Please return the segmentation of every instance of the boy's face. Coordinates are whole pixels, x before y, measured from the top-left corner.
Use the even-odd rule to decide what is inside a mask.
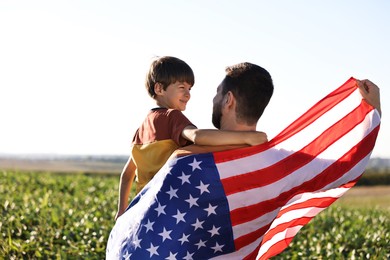
[[[191,95],[190,96],[190,91],[192,87],[191,85],[185,82],[176,82],[167,86],[166,90],[161,89],[158,94],[156,91],[157,96],[156,98],[158,105],[167,108],[172,109],[176,109],[180,111],[184,111],[186,109],[186,105],[187,103],[190,99]]]

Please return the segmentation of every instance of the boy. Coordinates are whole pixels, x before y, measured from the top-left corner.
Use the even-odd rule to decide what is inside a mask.
[[[176,149],[193,143],[200,145],[238,145],[240,144],[255,145],[263,143],[267,141],[265,133],[253,131],[242,132],[198,129],[181,113],[186,109],[186,105],[190,98],[190,91],[194,83],[194,75],[192,69],[183,61],[177,58],[168,56],[164,56],[159,58],[152,62],[151,66],[146,78],[146,88],[149,94],[156,102],[157,107],[151,110],[133,138],[131,155],[123,170],[120,178],[119,191],[118,211],[115,218],[116,219],[123,214],[128,205],[128,199],[133,180],[136,176],[136,194],[140,191],[153,177],[164,164]]]

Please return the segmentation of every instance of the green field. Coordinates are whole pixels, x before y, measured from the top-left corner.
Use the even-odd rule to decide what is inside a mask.
[[[114,215],[116,210],[117,188],[119,176],[72,174],[33,173],[6,171],[0,171],[0,202],[2,214],[0,225],[0,259],[104,259],[106,241],[114,222]],[[390,259],[390,186],[385,187],[354,187],[341,199],[314,219],[299,232],[297,236],[286,250],[274,259]]]

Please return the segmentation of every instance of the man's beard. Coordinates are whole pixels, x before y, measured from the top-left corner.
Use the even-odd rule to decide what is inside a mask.
[[[222,106],[221,103],[217,103],[219,104],[214,104],[213,109],[212,118],[212,122],[214,126],[218,129],[222,128],[221,127],[222,110]]]

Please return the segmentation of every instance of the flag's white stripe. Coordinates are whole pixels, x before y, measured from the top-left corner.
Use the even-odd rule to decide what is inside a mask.
[[[263,238],[263,236],[261,236],[252,243],[247,245],[232,253],[228,254],[226,254],[212,258],[210,259],[223,260],[232,260],[241,259],[243,258],[255,250],[256,248],[261,242]],[[244,229],[251,231],[250,227],[245,227]],[[234,232],[240,231],[240,229],[236,229]],[[259,227],[255,225],[253,228],[257,227]],[[270,220],[266,221],[269,223]],[[279,210],[280,209],[276,210],[279,211]]]
[[[271,212],[269,212],[256,219],[243,223],[238,225],[232,226],[233,234],[234,239],[236,239],[249,233],[250,233],[267,225],[276,217],[279,212],[281,208],[280,207]]]
[[[305,193],[297,195],[293,198],[283,207],[280,209],[282,210],[295,204],[300,203],[316,198],[327,198],[331,197],[336,199],[339,198],[347,192],[351,188],[335,188],[326,191],[314,193]],[[312,218],[322,211],[328,207],[323,208],[313,207],[308,207],[301,209],[288,211],[280,217],[275,219],[272,224],[269,230],[274,228],[281,224],[286,223],[292,220],[301,218],[302,217],[308,217]],[[263,255],[274,244],[286,238],[293,237],[300,230],[302,226],[297,227],[289,228],[280,232],[271,239],[263,244],[259,252],[257,259]],[[359,163],[365,164],[366,158]],[[294,232],[290,233],[292,229]]]
[[[307,192],[299,194],[296,195],[287,202],[285,206],[281,207],[281,211],[282,210],[293,205],[301,203],[306,201],[312,199],[327,197],[337,198],[341,197],[344,193],[350,189],[351,188],[335,188],[330,190],[324,191],[314,192]]]
[[[220,163],[216,164],[218,171],[220,174],[220,178],[223,179],[253,171],[258,170],[262,168],[266,168],[282,160],[290,155],[294,153],[294,151],[288,151],[284,149],[276,149],[272,146],[271,148],[262,152],[257,153],[253,155],[238,159]]]
[[[295,196],[288,202],[287,202],[285,206],[278,208],[273,211],[263,215],[257,219],[240,224],[233,227],[233,233],[234,239],[236,239],[251,232],[269,224],[270,222],[274,220],[278,213],[280,211],[289,206],[309,200],[309,199],[318,198],[330,197],[337,198],[341,197],[349,188],[338,188],[322,192],[310,193],[311,192],[299,194]],[[270,228],[274,227],[274,222]]]
[[[273,236],[271,240],[268,241],[262,245],[256,258],[256,259],[260,259],[269,249],[271,246],[285,239],[286,238],[294,237],[295,235],[303,226],[296,226],[287,229]]]
[[[297,133],[292,137],[280,144],[275,147],[282,147],[287,150],[295,150],[299,147],[303,147],[307,145],[308,141],[312,141],[331,126],[337,122],[360,105],[362,98],[358,90],[353,91],[347,98],[336,105],[332,109],[328,111],[320,117],[315,121]]]
[[[355,146],[362,140],[380,123],[373,125],[372,117],[374,113],[374,109],[371,112],[367,114],[362,122],[357,125],[351,130],[318,156],[316,157],[323,159],[338,159],[340,155],[345,153],[353,147]]]
[[[271,229],[276,227],[281,224],[286,223],[295,219],[298,219],[303,217],[307,217],[312,218],[322,211],[327,208],[317,207],[308,207],[301,209],[288,211],[280,217],[274,220],[270,228]],[[261,247],[258,254],[257,259],[259,259],[264,253],[268,251],[270,247],[279,242],[291,237],[294,237],[297,232],[303,227],[301,224],[297,226],[289,227],[283,230],[272,236],[272,238],[264,243]]]
[[[314,207],[313,206],[309,207],[291,210],[286,212],[281,216],[275,219],[269,229],[270,230],[276,227],[281,224],[287,223],[293,220],[298,219],[304,217],[312,218],[325,209],[324,207]]]
[[[305,182],[314,178],[333,163],[350,150],[350,148],[357,144],[370,132],[368,130],[362,133],[362,126],[367,124],[367,121],[371,121],[371,113],[367,115],[362,123],[358,125],[345,135],[326,149],[314,159],[300,168],[283,178],[277,181],[265,186],[232,194],[227,197],[229,204],[230,210],[234,210],[238,208],[244,207],[277,197],[280,193],[285,192]],[[273,152],[277,154],[278,150]]]
[[[307,217],[312,218],[322,211],[327,208],[317,207],[308,207],[302,209],[292,210],[287,212],[280,217],[274,220],[269,230],[274,228],[281,224],[289,222],[295,219],[298,219],[303,217]],[[262,256],[264,253],[268,251],[271,246],[277,243],[286,239],[287,238],[294,237],[297,232],[304,226],[299,225],[297,226],[289,227],[283,230],[272,236],[272,238],[264,243],[261,247],[259,251],[258,258]]]
[[[304,129],[289,138],[276,146],[276,149],[280,147],[288,151],[297,151],[301,149],[311,142],[314,138],[318,136],[332,125],[334,124],[347,114],[349,113],[359,105],[362,99],[360,93],[354,91],[353,93],[319,118]],[[253,171],[258,170],[260,164],[264,168],[274,164],[280,160],[291,154],[287,152],[279,155],[275,158],[274,154],[271,149],[266,151],[242,158],[225,162],[218,163],[217,167],[220,172],[224,172],[221,178],[225,178],[244,173],[248,171]]]
[[[327,197],[337,198],[341,197],[343,194],[349,190],[349,188],[337,188],[322,192],[310,193],[310,192],[297,195],[293,198],[283,207],[279,208],[256,219],[233,227],[233,234],[234,240],[264,226],[268,224],[272,221],[274,221],[269,229],[273,228],[279,224],[284,223],[296,218],[297,211],[292,211],[294,215],[286,214],[281,218],[273,220],[276,216],[280,210],[298,203],[301,203],[314,198],[329,198]],[[311,213],[316,212],[313,217],[319,212],[314,211]],[[310,216],[309,213],[304,216]]]
[[[329,189],[340,186],[354,180],[361,175],[364,171],[367,165],[370,158],[371,152],[367,155],[345,174],[338,179],[334,181],[334,182],[327,185],[323,188],[324,190]]]

